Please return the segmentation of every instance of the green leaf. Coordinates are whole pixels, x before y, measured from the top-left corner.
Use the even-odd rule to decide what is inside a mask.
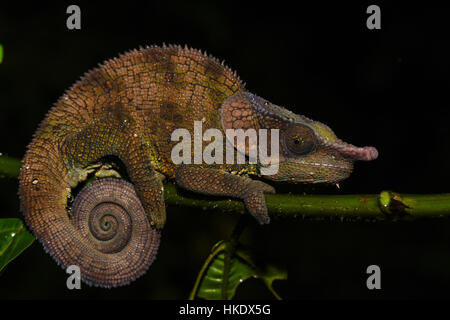
[[[7,218],[5,219],[0,219],[0,271],[10,262],[23,252],[26,248],[32,244],[35,239],[32,234],[27,231],[23,223],[20,219],[14,218]]]
[[[235,251],[226,247],[231,244],[228,242],[221,242],[214,247],[215,249],[207,260],[205,264],[207,264],[200,273],[199,277],[201,280],[198,289],[194,287],[194,291],[190,298],[197,297],[210,300],[229,299],[233,298],[239,285],[246,280],[250,278],[260,278],[277,299],[282,299],[274,290],[272,286],[273,281],[277,279],[286,279],[287,275],[286,271],[282,270],[277,267],[270,265],[263,269],[256,266],[247,250],[238,247]],[[229,269],[226,266],[227,262],[226,258],[228,253],[231,253]]]
[[[270,291],[278,300],[282,299],[278,294],[273,288],[273,281],[276,280],[286,280],[287,278],[287,271],[280,268],[274,265],[268,265],[264,271],[259,276],[264,282]]]
[[[0,43],[0,63],[2,63],[3,59],[3,47]]]
[[[213,262],[209,267],[206,274],[201,283],[197,296],[206,299],[222,299],[222,279],[223,279],[225,263],[224,264],[225,252],[222,252],[218,255],[217,255]],[[228,285],[226,289],[226,298],[231,299],[234,295],[238,285],[243,281],[252,276],[254,273],[251,267],[250,267],[236,258],[231,261],[231,266],[228,278]]]
[[[15,178],[19,175],[21,165],[21,161],[11,157],[5,156],[0,152],[0,178],[4,178],[6,177],[11,178]]]
[[[266,285],[269,290],[277,299],[281,300],[281,297],[276,292],[273,288],[273,280],[287,280],[287,271],[275,265],[271,264],[267,264],[263,269],[259,268],[256,268],[257,273],[255,276],[256,278],[260,278]],[[254,265],[252,258],[247,250],[240,249],[236,253],[239,257],[248,263]]]

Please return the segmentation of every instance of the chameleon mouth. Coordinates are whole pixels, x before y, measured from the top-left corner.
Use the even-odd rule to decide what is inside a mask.
[[[289,161],[286,163],[281,163],[277,174],[264,176],[269,180],[282,182],[305,183],[317,184],[320,183],[334,184],[349,177],[353,170],[353,161],[335,161],[332,163],[321,163],[313,161],[295,159],[295,161]]]
[[[304,165],[308,165],[311,170],[310,174],[309,180],[306,179],[308,183],[320,184],[324,183],[329,184],[334,184],[339,182],[349,177],[353,170],[353,162],[333,163],[335,164],[325,163],[305,162]]]
[[[333,169],[340,170],[344,170],[351,171],[353,170],[353,166],[351,163],[347,164],[335,164],[319,163],[315,162],[305,161],[300,160],[299,162],[298,160],[295,162],[303,165],[316,167],[323,168],[327,168],[333,170]]]

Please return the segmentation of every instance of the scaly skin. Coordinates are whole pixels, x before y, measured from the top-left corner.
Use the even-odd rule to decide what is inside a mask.
[[[261,223],[270,222],[262,193],[275,191],[269,184],[249,178],[259,174],[260,164],[226,165],[175,165],[171,160],[171,150],[177,142],[171,141],[171,133],[178,128],[186,128],[193,134],[194,121],[202,121],[203,128],[233,129],[280,129],[280,165],[278,174],[266,177],[274,181],[322,182],[335,183],[345,178],[351,173],[353,160],[371,160],[377,157],[377,151],[371,147],[358,148],[340,141],[327,126],[292,113],[245,91],[245,87],[236,74],[212,57],[195,50],[176,46],[140,48],[108,61],[88,73],[61,97],[42,122],[24,156],[19,191],[22,209],[29,227],[59,264],[65,267],[74,264],[80,266],[82,279],[89,284],[106,287],[112,287],[127,284],[145,272],[155,257],[159,241],[159,235],[165,223],[165,212],[162,183],[158,172],[190,191],[206,194],[241,198],[251,214]],[[148,232],[128,232],[126,241],[122,235],[115,237],[124,245],[120,250],[108,241],[107,250],[99,249],[103,245],[92,242],[92,236],[84,232],[94,227],[78,227],[77,216],[83,205],[102,211],[96,200],[120,198],[120,189],[129,190],[129,184],[123,186],[111,179],[99,179],[95,185],[100,191],[93,198],[93,187],[87,187],[80,192],[71,211],[69,201],[76,187],[85,181],[88,175],[102,168],[112,156],[126,168],[124,174],[137,192],[126,191],[127,200],[118,204],[118,210],[140,211],[131,205],[137,196],[148,219]],[[106,230],[116,222],[102,222],[104,218],[92,220]],[[135,245],[134,241],[148,233],[148,238]]]

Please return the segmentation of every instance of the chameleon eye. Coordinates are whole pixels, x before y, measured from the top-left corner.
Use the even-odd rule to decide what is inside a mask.
[[[285,131],[284,136],[284,141],[285,145],[290,152],[296,155],[305,155],[311,153],[315,149],[317,141],[315,134],[312,129],[308,127],[303,125],[298,124],[291,127]]]

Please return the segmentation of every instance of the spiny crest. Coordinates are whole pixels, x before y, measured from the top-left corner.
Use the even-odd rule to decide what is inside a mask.
[[[230,72],[233,76],[242,86],[243,87],[245,87],[245,85],[239,77],[235,70],[233,70],[229,67],[226,65],[225,60],[220,60],[211,54],[207,53],[207,51],[190,47],[186,44],[185,44],[184,48],[179,45],[169,45],[162,48],[171,49],[183,50],[190,53],[197,54],[204,57],[209,59],[221,66],[228,72]],[[159,48],[156,46],[152,46],[152,48]]]
[[[186,44],[183,49],[183,47],[179,45],[175,45],[171,44],[167,45],[163,42],[162,46],[152,45],[140,46],[136,49],[132,49],[119,54],[118,56],[110,59],[105,60],[93,68],[84,73],[69,89],[65,91],[65,95],[66,94],[94,73],[104,69],[112,68],[113,70],[115,66],[123,65],[123,61],[130,58],[133,59],[150,50],[173,50],[184,51],[189,54],[194,55],[202,56],[209,59],[223,68],[235,78],[236,82],[240,84],[242,88],[245,88],[245,83],[241,80],[236,72],[226,65],[224,60],[221,61],[212,55],[204,51],[190,47]]]

